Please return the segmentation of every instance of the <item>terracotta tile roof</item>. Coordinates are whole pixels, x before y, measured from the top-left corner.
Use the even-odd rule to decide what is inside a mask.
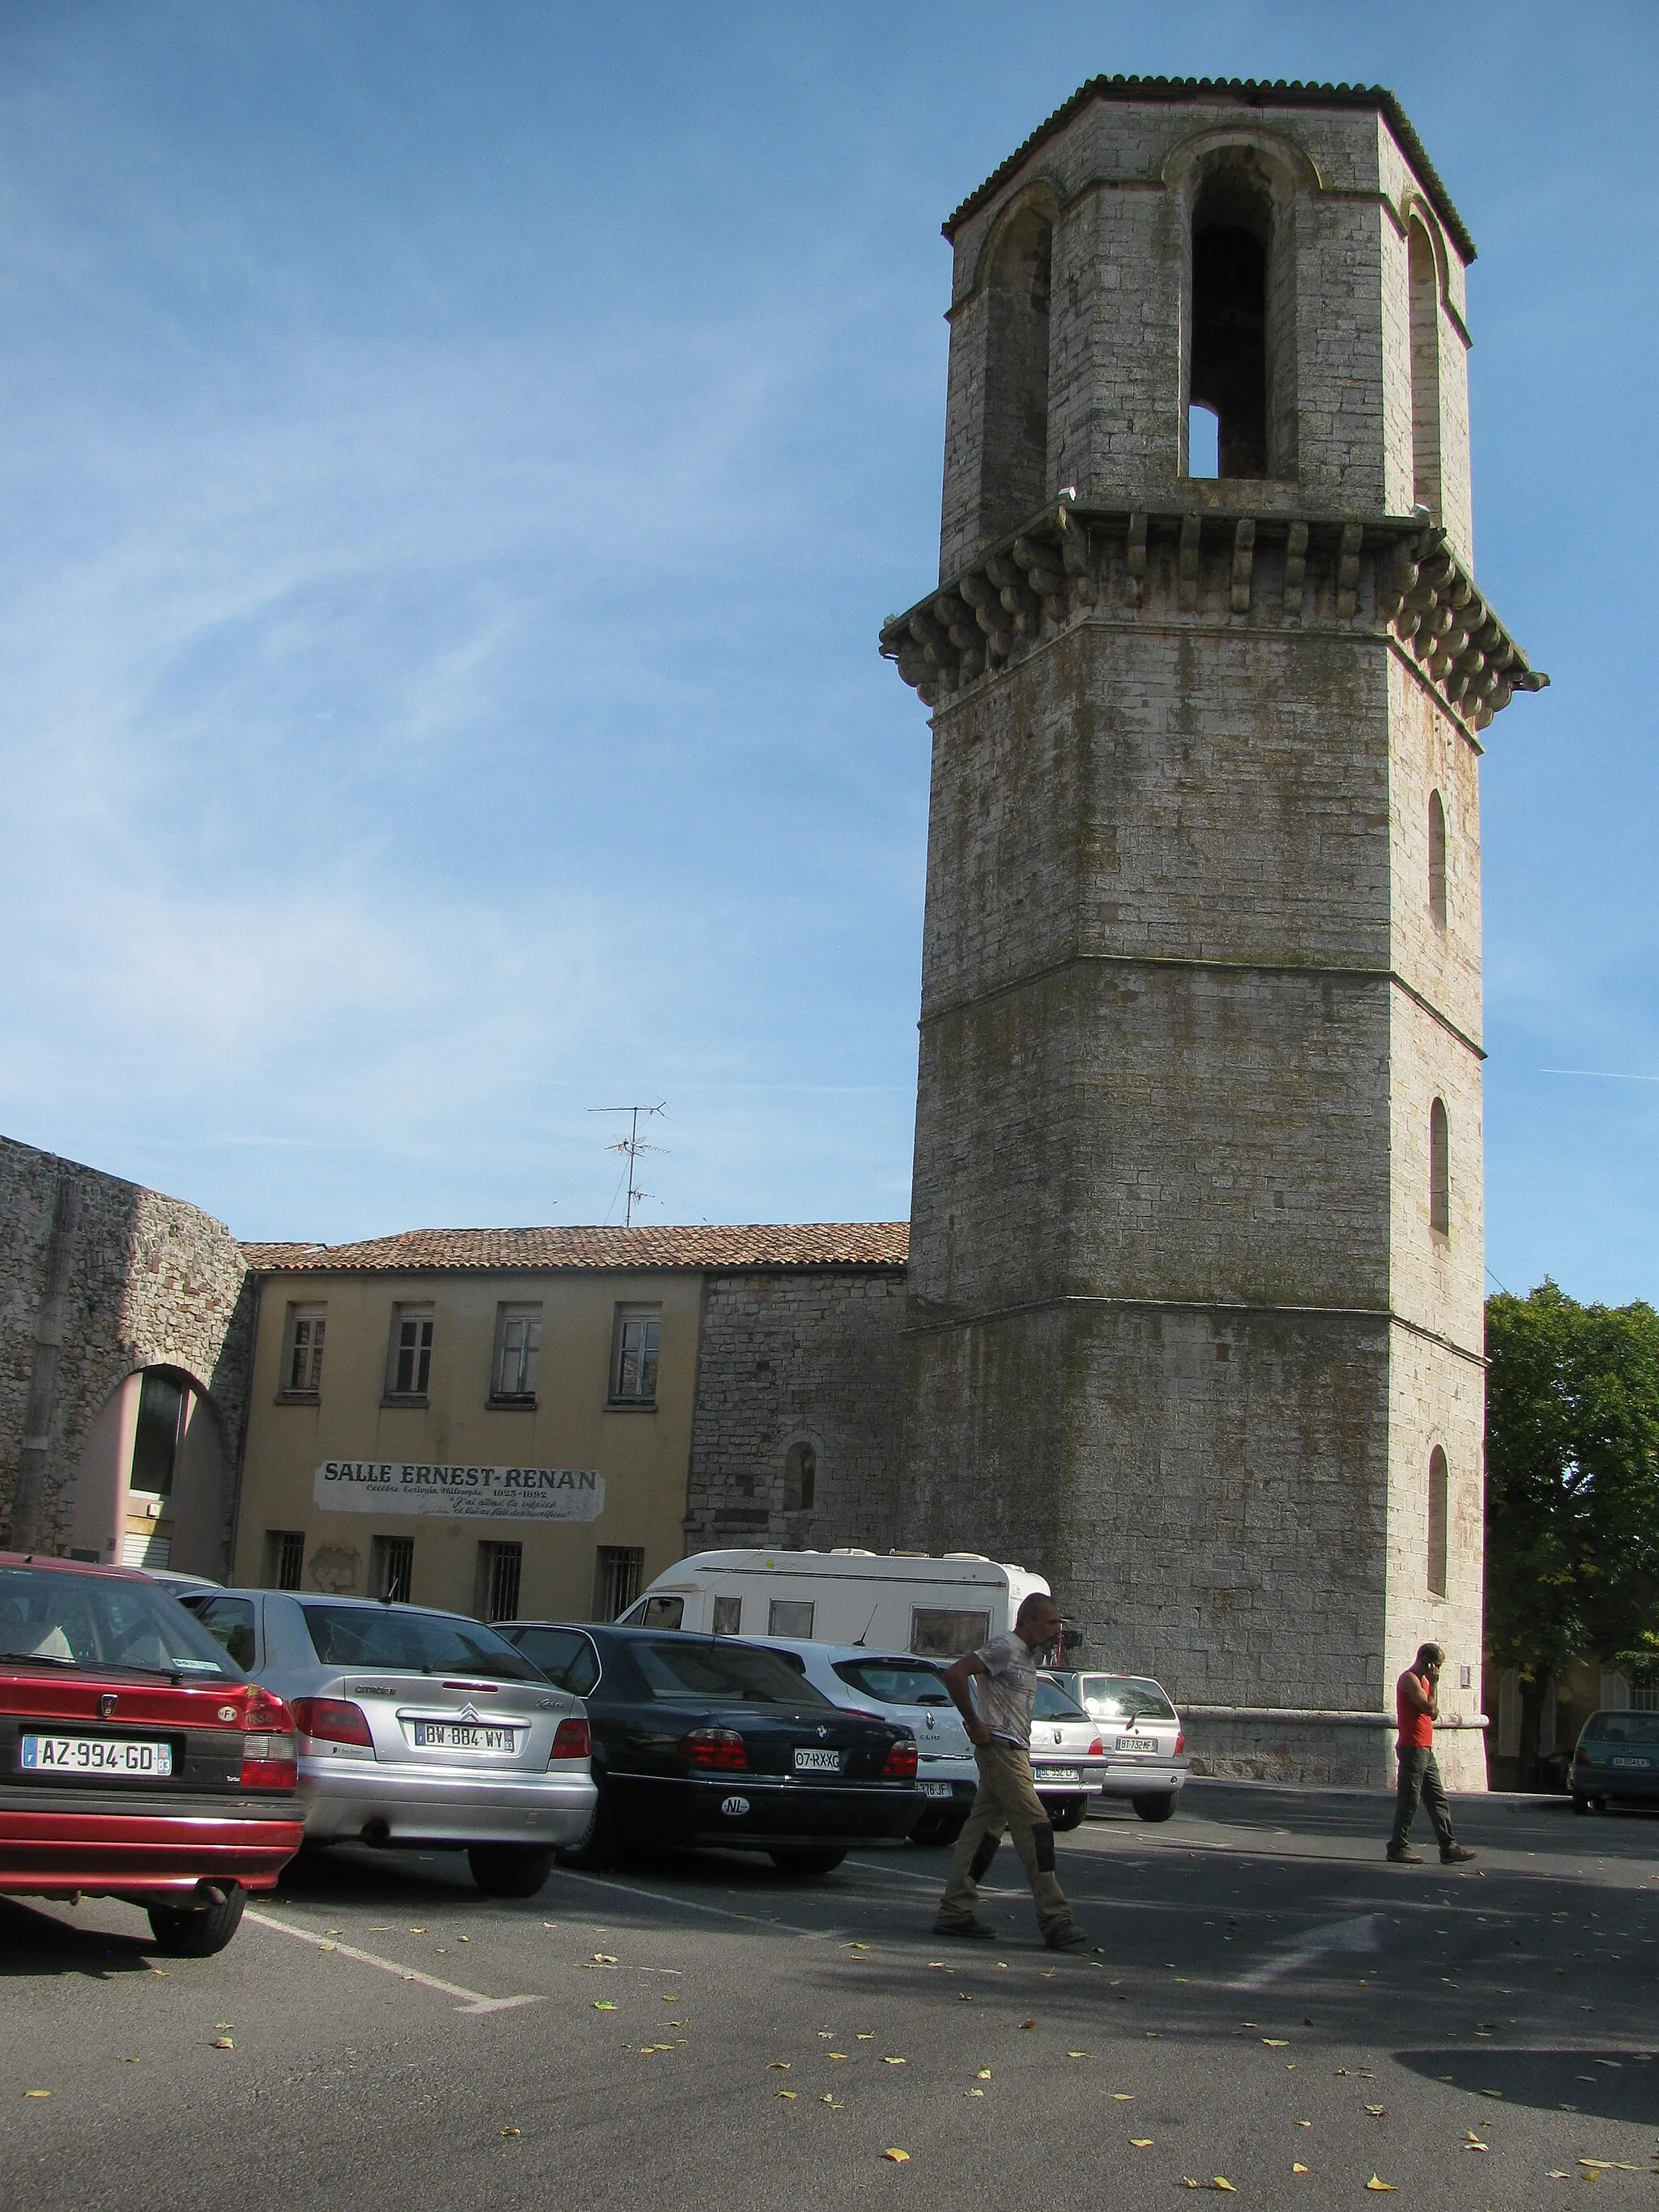
[[[669,1269],[708,1271],[835,1267],[900,1267],[908,1260],[908,1224],[905,1223],[834,1224],[635,1227],[558,1226],[509,1229],[422,1230],[338,1246],[292,1243],[252,1243],[241,1246],[249,1267],[258,1273],[588,1269]]]
[[[1091,100],[1157,103],[1221,97],[1249,107],[1369,108],[1380,112],[1468,264],[1476,258],[1474,243],[1395,94],[1384,88],[1278,82],[1127,76],[1098,76],[1087,82],[1030,135],[947,219],[941,228],[948,240],[965,218],[986,202],[1039,145],[1073,118]]]

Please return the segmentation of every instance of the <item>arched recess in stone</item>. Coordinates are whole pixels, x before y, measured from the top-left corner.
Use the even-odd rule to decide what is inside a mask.
[[[109,1391],[86,1431],[75,1477],[69,1551],[107,1564],[152,1565],[218,1579],[226,1573],[231,1454],[221,1412],[204,1384],[186,1370],[164,1361],[132,1368]]]
[[[1049,341],[1054,210],[1045,188],[1016,201],[988,244],[983,277],[986,325],[984,381],[981,431],[980,534],[982,539],[996,539],[1030,520],[1048,496]]]
[[[822,1500],[820,1448],[817,1438],[803,1431],[787,1443],[783,1456],[783,1511],[791,1514],[808,1515],[818,1510]]]
[[[1164,180],[1182,195],[1186,256],[1182,308],[1182,470],[1188,470],[1188,415],[1194,405],[1212,410],[1218,420],[1218,474],[1224,478],[1294,478],[1297,465],[1296,208],[1299,194],[1323,188],[1306,151],[1271,131],[1200,133],[1172,150],[1164,167]]]
[[[1443,520],[1442,411],[1440,363],[1442,275],[1442,255],[1433,228],[1419,209],[1413,209],[1408,220],[1407,239],[1413,505],[1425,508],[1437,525]]]

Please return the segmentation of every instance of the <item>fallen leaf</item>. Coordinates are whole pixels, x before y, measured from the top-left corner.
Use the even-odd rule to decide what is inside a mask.
[[[409,1932],[415,1934],[425,1935],[429,1932],[428,1929],[423,1926],[418,1926],[410,1928]]]
[[[819,2100],[829,2106],[841,2108],[838,2101],[830,2093],[825,2093],[820,2095]]]
[[[1266,2047],[1277,2049],[1289,2047],[1289,2039],[1262,2037],[1261,2041]]]
[[[982,2081],[993,2079],[993,2069],[989,2067],[982,2067],[977,2069],[976,2078]]]
[[[141,2059],[137,2057],[124,2057],[119,2063],[132,2064],[141,2063]]]
[[[874,2031],[870,2032],[858,2032],[855,2039],[863,2040],[870,2040],[874,2039]]]
[[[618,2008],[613,2001],[594,2001],[592,2009],[614,2010]]]
[[[48,2090],[41,2089],[31,2089],[24,2093],[26,2099],[46,2099],[51,2097],[53,2093]]]
[[[214,2038],[211,2047],[229,2051],[234,2049],[233,2039],[227,2034]]]
[[[1395,2193],[1395,2186],[1382,2181],[1375,2172],[1364,2185],[1368,2191],[1378,2193]]]
[[[791,2070],[791,2062],[769,2062],[769,2069],[784,2070]]]
[[[974,2087],[963,2092],[965,2096],[971,2098],[983,2099],[986,2094],[981,2088]]]
[[[1547,2174],[1547,2178],[1554,2179],[1568,2179],[1571,2175],[1565,2170],[1549,2170]]]
[[[518,2127],[503,2127],[501,2130],[501,2135],[505,2138],[516,2138],[520,2136],[521,2131]]]
[[[1019,2023],[1021,2030],[1031,2030],[1036,2028],[1037,2023],[1036,2018],[1029,2018]]]
[[[930,1970],[938,1970],[942,1971],[946,1970],[945,1961],[929,1961],[928,1966]]]
[[[775,2097],[787,2100],[796,2100],[799,2094],[787,2089],[781,2089],[775,2093]]]
[[[903,2066],[907,2062],[903,2057],[885,2057],[882,2062],[890,2066]]]
[[[1314,2124],[1310,2120],[1305,2119],[1299,2119],[1295,2123],[1298,2127],[1306,2130],[1311,2129]]]
[[[1386,2117],[1387,2108],[1382,2104],[1366,2104],[1364,2108],[1367,2114],[1375,2117]]]
[[[618,1963],[617,1958],[612,1954],[597,1953],[592,1955],[593,1962],[598,1964],[612,1965]]]
[[[1067,2051],[1066,2056],[1073,2059],[1081,2059],[1088,2057],[1091,2054],[1085,2051],[1078,2050],[1072,2050]]]
[[[1218,2191],[1226,2193],[1237,2193],[1233,2185],[1224,2177],[1218,2175],[1212,2178],[1212,2186]]]
[[[832,2061],[843,2061],[847,2059],[848,2054],[836,2051],[832,2051],[825,2055]]]
[[[1502,2100],[1504,2093],[1498,2089],[1482,2088],[1478,2093],[1488,2098],[1498,2100]]]
[[[1155,2147],[1155,2139],[1148,2138],[1130,2138],[1131,2145],[1135,2148],[1147,2148]]]
[[[1114,2101],[1134,2101],[1133,2093],[1112,2093]]]
[[[327,1953],[331,1953],[337,1950],[337,1944],[331,1941],[325,1941],[319,1944],[319,1950]]]
[[[1293,2162],[1291,2169],[1293,2174],[1307,2174],[1310,2169],[1304,2164]]]
[[[882,2157],[888,2161],[897,2163],[909,2162],[910,2155],[906,2150],[896,2148],[889,2148],[881,2154]]]

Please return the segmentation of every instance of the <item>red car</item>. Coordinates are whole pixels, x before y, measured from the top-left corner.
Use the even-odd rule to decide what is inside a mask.
[[[302,1838],[293,1717],[282,1699],[246,1679],[216,1641],[172,1597],[142,1574],[34,1556],[0,1553],[0,1894],[116,1896],[147,1910],[156,1943],[165,1951],[198,1957],[221,1950],[236,1931],[247,1891],[270,1890]]]

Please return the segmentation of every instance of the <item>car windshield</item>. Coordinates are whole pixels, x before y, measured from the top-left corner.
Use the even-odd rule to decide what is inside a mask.
[[[1033,1708],[1034,1717],[1042,1720],[1087,1720],[1091,1717],[1073,1699],[1052,1681],[1039,1678],[1036,1688]]]
[[[629,1648],[650,1694],[657,1698],[719,1703],[781,1705],[795,1709],[830,1706],[830,1701],[793,1669],[780,1655],[764,1650],[738,1646],[724,1638],[720,1644],[664,1639],[632,1641]]]
[[[937,1670],[914,1660],[873,1658],[835,1662],[833,1671],[843,1682],[861,1693],[884,1704],[913,1706],[945,1706],[951,1702]]]
[[[1600,1742],[1659,1748],[1659,1712],[1621,1711],[1601,1711],[1593,1716],[1584,1729],[1585,1739]]]
[[[1157,1682],[1146,1679],[1086,1674],[1082,1680],[1080,1694],[1090,1713],[1097,1718],[1122,1719],[1137,1718],[1175,1721],[1178,1717],[1167,1697]]]
[[[0,1568],[0,1657],[69,1668],[115,1668],[210,1680],[245,1679],[218,1644],[177,1601],[149,1581],[21,1565]]]
[[[495,1632],[481,1623],[439,1613],[392,1608],[307,1603],[302,1609],[312,1643],[320,1662],[331,1666],[362,1667],[431,1674],[457,1673],[509,1680],[544,1680],[540,1669]]]

